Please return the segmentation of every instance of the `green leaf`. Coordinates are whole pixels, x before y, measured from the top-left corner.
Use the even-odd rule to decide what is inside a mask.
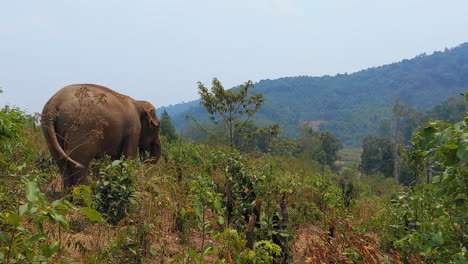
[[[22,233],[24,235],[28,235],[28,231],[22,226],[18,226],[16,229]]]
[[[212,249],[214,248],[210,245],[208,245],[203,248],[201,256],[204,257],[215,253],[218,252]]]
[[[91,208],[85,207],[87,208],[82,208],[80,211],[84,213],[88,218],[89,220],[98,222],[102,222],[103,220],[102,215],[97,211]]]
[[[120,166],[120,164],[124,161],[119,160],[115,160],[112,162],[112,166],[115,167]]]
[[[64,200],[62,199],[60,199],[55,201],[50,205],[55,208],[58,207],[67,207]]]
[[[437,232],[437,233],[432,234],[432,240],[438,244],[438,245],[442,245],[444,243],[444,239],[442,234],[441,232]]]
[[[10,164],[9,166],[9,170],[14,171],[16,171],[18,169],[14,164]]]
[[[31,181],[26,184],[26,197],[30,202],[34,202],[38,201],[39,197],[39,192],[40,194],[39,188],[36,182],[32,181]]]
[[[25,248],[26,254],[26,258],[30,261],[32,261],[36,255],[36,253],[33,247],[27,247]]]
[[[468,162],[468,140],[463,140],[459,142],[458,149],[456,154],[459,159],[466,162],[467,160]]]
[[[9,212],[5,214],[5,218],[4,216],[6,222],[14,227],[17,227],[19,224],[20,220],[20,216],[18,214],[10,212]]]
[[[27,204],[20,205],[19,208],[19,215],[22,216],[27,212],[29,212],[30,205],[32,204],[29,203],[25,203]]]
[[[41,233],[42,234],[37,234],[31,237],[26,241],[29,243],[34,243],[39,241],[42,240],[46,239],[48,237],[45,234]]]
[[[57,251],[58,253],[59,247],[59,242],[57,241],[50,245],[46,244],[42,244],[41,247],[41,251],[43,255],[47,258],[49,258],[53,256]]]
[[[69,225],[64,215],[63,215],[58,211],[54,209],[53,209],[49,211],[51,217],[66,229],[70,228],[69,227]]]
[[[420,131],[420,135],[424,138],[429,140],[430,139],[432,138],[434,133],[437,131],[436,128],[430,125],[424,128],[424,129]]]
[[[458,147],[458,145],[453,143],[449,144],[448,144],[445,146],[449,149],[457,149]]]
[[[7,244],[10,243],[11,239],[11,235],[7,233],[1,232],[0,233],[0,238],[3,242]]]
[[[222,204],[220,200],[219,199],[215,199],[214,202],[213,207],[214,205],[214,209],[218,212],[222,209]]]
[[[200,217],[201,217],[203,213],[203,209],[202,205],[198,204],[197,203],[194,207],[196,215]]]

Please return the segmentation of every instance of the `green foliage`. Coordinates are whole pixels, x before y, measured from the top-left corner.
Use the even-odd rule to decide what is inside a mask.
[[[198,228],[201,232],[202,237],[201,248],[204,248],[205,240],[205,235],[212,232],[213,223],[209,220],[208,215],[210,212],[217,215],[217,223],[223,225],[225,221],[223,216],[225,208],[222,205],[222,194],[216,191],[217,187],[215,183],[212,180],[205,176],[199,176],[192,181],[190,188],[190,197],[189,199],[192,205],[193,211],[196,217],[196,223]]]
[[[335,170],[335,163],[339,158],[338,154],[339,150],[343,148],[341,140],[335,137],[329,132],[321,132],[323,133],[316,132],[311,128],[304,126],[302,128],[302,135],[297,140],[297,145],[298,147],[295,153],[309,159],[312,159],[318,162],[323,166],[327,166]]]
[[[382,234],[384,242],[389,243],[393,242],[393,246],[405,253],[405,255],[419,254],[423,257],[424,261],[440,263],[465,263],[467,259],[467,246],[468,229],[466,222],[468,218],[467,212],[468,196],[468,170],[467,166],[468,160],[467,154],[468,150],[468,116],[464,120],[454,125],[442,122],[429,122],[415,137],[416,146],[411,152],[418,153],[418,159],[414,159],[421,164],[414,167],[417,171],[428,166],[433,168],[435,175],[432,180],[432,184],[417,185],[409,191],[401,194],[388,209],[382,212],[382,220],[386,224],[381,224],[386,230]]]
[[[425,140],[417,132],[413,136],[410,146],[405,146],[400,149],[400,154],[401,158],[400,163],[400,183],[408,186],[412,186],[419,183],[430,183],[428,166],[429,164],[426,160],[426,154],[424,150],[425,146]]]
[[[214,239],[220,242],[222,248],[220,252],[224,258],[228,263],[243,264],[248,264],[255,255],[253,251],[245,247],[247,240],[241,237],[241,235],[234,229],[225,229],[224,231],[219,233],[214,236]]]
[[[0,168],[3,168],[29,160],[33,154],[31,148],[31,144],[23,135],[23,130],[30,125],[29,124],[27,116],[20,108],[6,106],[0,110]]]
[[[105,214],[108,221],[112,224],[116,224],[125,217],[129,205],[134,201],[136,188],[132,178],[132,172],[134,171],[134,167],[126,161],[120,160],[115,160],[104,168],[99,170],[99,178],[93,186],[94,194],[94,198],[97,204],[96,205],[98,211]],[[109,163],[109,160],[104,159],[101,163]]]
[[[160,130],[160,135],[162,136],[170,142],[176,142],[178,138],[178,136],[175,128],[171,121],[171,119],[169,115],[165,109],[161,115]]]
[[[257,194],[253,191],[257,180],[260,180],[247,169],[245,157],[236,151],[216,151],[211,154],[212,169],[221,171],[225,175],[223,192],[226,198],[226,210],[228,223],[233,223],[239,231],[244,227],[253,208],[252,204],[255,199]]]
[[[434,120],[444,120],[445,122],[453,124],[458,122],[463,119],[468,111],[468,101],[464,98],[460,96],[454,97],[456,96],[451,96],[445,101],[441,104],[435,107],[427,112],[427,118],[430,118]]]
[[[361,161],[359,165],[360,171],[366,174],[371,174],[380,173],[386,177],[392,177],[394,168],[394,146],[388,138],[371,135],[368,135],[362,139],[362,146],[363,150],[361,154]]]
[[[262,241],[256,242],[254,246],[255,256],[252,261],[252,263],[259,264],[265,264],[274,263],[278,260],[281,255],[281,248],[277,245],[271,242],[271,241]]]
[[[144,222],[138,222],[134,225],[119,227],[117,231],[117,234],[110,247],[105,250],[102,257],[110,263],[122,264],[129,263],[145,263],[144,261],[146,256],[155,253],[150,250],[150,245],[149,236],[151,232],[151,228],[149,224]]]
[[[212,82],[212,87],[210,92],[203,84],[199,82],[198,87],[199,93],[201,97],[201,103],[209,114],[208,118],[216,123],[218,118],[221,120],[228,135],[229,145],[232,149],[235,145],[234,139],[241,137],[241,132],[245,130],[245,126],[249,124],[248,122],[260,109],[264,102],[263,93],[251,94],[248,90],[253,88],[253,83],[249,81],[235,89],[225,90],[221,83],[215,78],[214,78]],[[270,135],[275,136],[280,133],[279,126],[277,125],[269,128]],[[265,131],[259,131],[258,134],[265,133]]]
[[[46,240],[48,236],[44,232],[44,223],[49,221],[52,225],[58,223],[64,228],[68,228],[68,224],[65,218],[70,206],[63,200],[58,200],[49,205],[46,200],[43,193],[40,192],[36,182],[27,182],[25,185],[27,202],[16,208],[10,208],[0,213],[0,220],[5,229],[0,234],[0,261],[7,263],[15,263],[23,261],[46,261],[59,251],[59,244],[57,240],[51,243],[38,243]],[[21,223],[26,220],[34,221],[36,229],[32,232],[28,231]]]
[[[318,153],[323,153],[323,158],[319,159],[317,159],[321,164],[326,165],[330,167],[334,166],[336,160],[338,160],[339,156],[338,157],[338,152],[343,146],[340,139],[339,139],[335,137],[329,132],[324,132],[320,134],[321,148],[323,149]]]
[[[210,245],[208,245],[202,249],[199,253],[194,247],[190,246],[189,246],[186,252],[183,252],[176,254],[170,263],[172,264],[183,263],[205,264],[206,264],[210,263],[204,259],[209,256],[217,253],[218,252],[212,249],[214,248]],[[223,263],[221,262],[215,262],[218,263]]]
[[[245,247],[247,240],[243,239],[237,231],[233,229],[226,229],[222,232],[217,234],[214,238],[219,241],[222,247],[221,253],[224,259],[228,263],[241,264],[263,264],[276,263],[281,255],[281,248],[270,241],[263,240],[255,243],[253,251]],[[225,261],[218,263],[227,263]]]
[[[7,264],[12,263],[46,262],[52,258],[61,250],[60,235],[58,240],[50,234],[57,228],[69,229],[69,224],[66,217],[71,210],[84,212],[93,221],[99,221],[100,217],[99,213],[89,207],[78,208],[64,198],[49,203],[44,194],[40,190],[36,181],[27,181],[24,185],[26,202],[17,207],[13,206],[8,207],[0,212],[0,225],[2,228],[0,232],[0,261]],[[32,222],[32,227],[27,224]]]

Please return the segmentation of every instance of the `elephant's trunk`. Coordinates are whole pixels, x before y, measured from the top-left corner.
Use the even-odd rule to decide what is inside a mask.
[[[158,136],[155,142],[151,143],[150,150],[151,162],[155,164],[156,163],[157,163],[161,156],[162,152],[162,143],[159,137],[160,136]]]

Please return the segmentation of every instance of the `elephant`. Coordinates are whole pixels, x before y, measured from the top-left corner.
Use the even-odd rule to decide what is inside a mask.
[[[139,152],[141,160],[146,157],[147,150],[150,154],[149,162],[157,163],[161,156],[162,150],[162,144],[159,132],[160,121],[157,116],[155,107],[150,102],[134,100],[130,97],[114,91],[106,87],[94,84],[77,84],[64,87],[49,99],[43,108],[41,122],[43,133],[47,144],[53,158],[57,164],[63,179],[64,191],[75,185],[88,184],[87,169],[91,160],[95,158],[101,158],[108,154],[113,159],[118,159],[123,156],[127,158],[136,158]]]

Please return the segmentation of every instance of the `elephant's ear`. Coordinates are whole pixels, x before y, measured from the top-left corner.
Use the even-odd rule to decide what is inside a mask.
[[[159,127],[160,123],[160,121],[157,117],[156,115],[156,111],[153,105],[149,103],[144,101],[140,101],[140,105],[143,107],[145,114],[144,113],[145,118],[149,123],[148,125],[151,127]]]
[[[149,116],[150,126],[155,127],[159,127],[160,125],[160,120],[156,117],[156,113],[155,110],[151,110],[153,111],[150,111]],[[154,118],[155,117],[157,118]]]

